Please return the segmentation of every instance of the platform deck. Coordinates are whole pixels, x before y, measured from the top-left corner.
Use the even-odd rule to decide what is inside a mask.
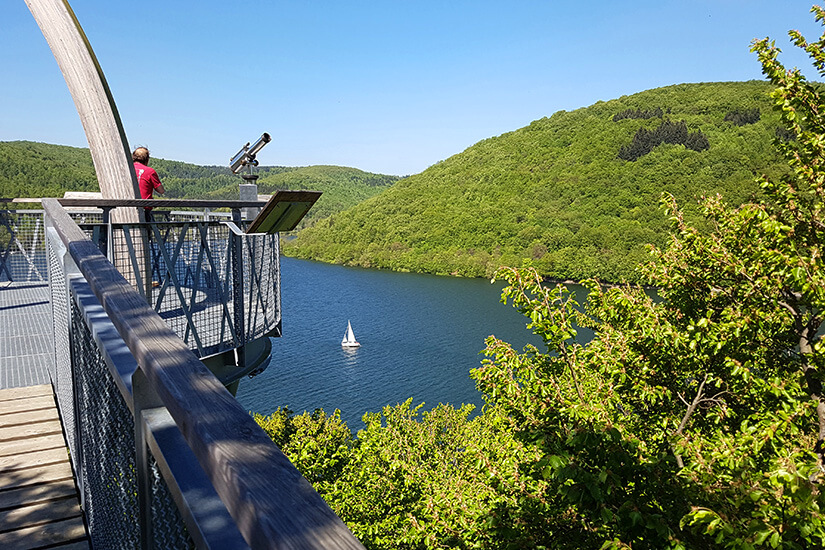
[[[89,544],[63,434],[51,385],[40,385],[0,390],[0,548],[21,548],[88,549]]]
[[[55,361],[52,341],[54,328],[49,300],[49,288],[47,283],[18,283],[0,282],[0,389],[46,384],[50,383],[49,370]]]

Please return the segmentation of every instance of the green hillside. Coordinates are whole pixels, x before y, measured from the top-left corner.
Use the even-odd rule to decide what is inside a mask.
[[[277,170],[263,170],[259,172],[258,189],[260,194],[271,194],[280,189],[305,190],[316,190],[324,193],[316,204],[302,221],[299,228],[305,227],[336,212],[350,208],[384,190],[400,179],[396,176],[374,174],[351,168],[335,166],[311,166],[299,168],[284,168]],[[206,195],[210,198],[227,198],[236,197],[238,193],[237,182],[212,192]]]
[[[344,264],[467,276],[488,276],[500,265],[518,265],[529,257],[544,275],[562,279],[594,276],[611,281],[634,279],[634,267],[646,258],[645,243],[663,244],[668,222],[659,207],[661,193],[670,192],[686,207],[702,194],[721,193],[729,202],[740,203],[759,191],[753,177],[762,173],[774,174],[786,168],[771,144],[779,126],[778,117],[770,108],[767,82],[753,81],[741,83],[682,84],[647,91],[568,112],[562,111],[513,132],[487,139],[419,174],[401,180],[385,192],[303,230],[286,248],[286,254]]]
[[[62,197],[65,190],[82,191],[98,191],[98,186],[92,162],[88,149],[84,149],[39,143],[20,141],[16,142],[0,142],[0,198],[17,198]]]
[[[21,141],[13,142],[0,142],[0,197],[62,197],[65,191],[99,191],[89,149]],[[323,195],[304,221],[304,225],[334,212],[352,207],[359,202],[376,194],[399,179],[398,177],[367,173],[353,168],[327,166],[291,167],[262,166],[255,172],[259,174],[259,194],[272,194],[278,189],[304,189],[322,191]],[[210,199],[219,198],[237,200],[239,196],[238,185],[244,181],[239,176],[232,174],[228,167],[206,166],[153,158],[150,164],[157,170],[166,190],[166,198]]]

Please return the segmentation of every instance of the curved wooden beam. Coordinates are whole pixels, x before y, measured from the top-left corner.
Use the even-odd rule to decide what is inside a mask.
[[[103,198],[120,199],[140,198],[139,189],[126,136],[113,97],[91,46],[67,0],[24,0],[47,41],[67,84],[84,128]],[[117,221],[138,221],[137,209],[132,208],[118,213]]]

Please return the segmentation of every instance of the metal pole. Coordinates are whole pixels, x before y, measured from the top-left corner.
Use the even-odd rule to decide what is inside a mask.
[[[246,342],[244,296],[243,240],[242,236],[231,230],[230,235],[232,251],[233,297],[233,305],[235,330],[240,346],[236,348],[236,365],[242,368],[245,364],[245,357],[244,346]],[[241,217],[240,209],[232,209],[233,220],[240,229]]]

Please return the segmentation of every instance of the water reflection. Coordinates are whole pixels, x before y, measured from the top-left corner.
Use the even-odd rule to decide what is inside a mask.
[[[343,347],[343,345],[341,349],[343,354],[343,366],[348,368],[353,369],[358,366],[358,353],[361,348]]]

